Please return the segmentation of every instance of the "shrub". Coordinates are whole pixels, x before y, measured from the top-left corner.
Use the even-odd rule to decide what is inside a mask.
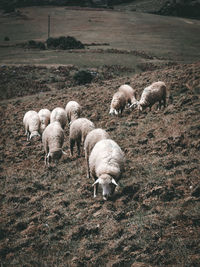
[[[5,36],[4,41],[9,41],[11,39],[7,36]]]
[[[91,73],[92,72],[90,72],[86,70],[80,70],[82,71],[77,71],[79,72],[75,73],[74,77],[73,77],[77,84],[78,82],[79,86],[80,84],[84,84],[89,83],[92,81],[93,77]]]
[[[68,49],[83,49],[84,47],[84,46],[81,42],[77,40],[73,37],[69,36],[65,37],[62,36],[58,38],[53,38],[51,37],[47,39],[46,43],[48,48],[55,48],[67,50]]]
[[[31,48],[37,48],[42,50],[46,50],[44,49],[46,48],[44,43],[42,42],[38,42],[33,40],[29,40],[31,41],[28,41],[28,47]]]

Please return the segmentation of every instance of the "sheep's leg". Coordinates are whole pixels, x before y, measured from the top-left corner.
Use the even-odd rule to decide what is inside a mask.
[[[89,160],[87,154],[86,157],[86,163],[87,167],[86,165],[87,171],[87,178],[90,178],[90,173],[89,164]]]
[[[96,184],[94,184],[94,198],[96,198],[98,191],[98,183]],[[97,179],[96,174],[95,176],[91,174],[93,179],[94,179],[95,182]]]
[[[161,106],[162,104],[161,100],[159,101],[158,110],[161,110]]]
[[[165,109],[166,106],[166,98],[164,96],[163,101],[163,105]]]
[[[70,154],[72,158],[73,156],[73,150],[75,142],[73,139],[70,139]]]
[[[30,132],[28,132],[27,135],[27,141],[31,140],[30,139]]]
[[[94,185],[94,198],[96,198],[98,191],[98,183]]]
[[[80,156],[80,154],[81,150],[80,152],[81,141],[79,140],[78,139],[76,143],[77,145],[77,151],[79,158]]]
[[[45,154],[45,167],[47,164],[47,154]]]
[[[27,136],[27,141],[31,140],[30,139],[30,133],[27,129],[25,133]]]

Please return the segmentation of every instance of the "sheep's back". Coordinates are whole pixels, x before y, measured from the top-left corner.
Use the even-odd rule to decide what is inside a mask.
[[[67,115],[69,121],[77,119],[80,117],[81,110],[81,106],[75,101],[69,101],[66,106],[65,108]]]
[[[145,102],[153,104],[154,103],[160,100],[164,97],[166,96],[166,87],[164,83],[162,82],[156,82],[149,86],[144,89],[141,98],[141,102]]]
[[[67,122],[67,118],[66,111],[62,108],[55,108],[51,113],[50,119],[50,123],[57,121],[61,124],[62,128],[64,128]]]
[[[96,143],[96,144],[92,150],[89,159],[89,163],[91,170],[95,171],[98,177],[101,173],[103,173],[118,174],[122,169],[123,171],[124,161],[124,154],[121,149],[118,145],[117,143],[110,139],[105,139]]]
[[[89,155],[91,151],[97,142],[101,140],[110,138],[108,133],[104,130],[100,128],[96,128],[98,129],[95,129],[89,132],[86,137],[84,145],[85,150],[88,155]]]
[[[45,129],[42,136],[42,140],[44,147],[47,142],[50,149],[51,150],[53,148],[61,148],[63,144],[64,140],[64,132],[59,123],[60,122],[54,122],[50,124],[45,128]]]
[[[38,113],[35,111],[29,111],[24,115],[23,122],[23,123],[26,129],[27,129],[31,132],[36,131],[38,131],[40,126],[40,121]]]
[[[122,85],[121,85],[118,90],[121,92],[123,92],[125,96],[127,101],[131,100],[133,97],[136,98],[136,91],[130,86],[126,84]]]
[[[126,102],[126,98],[124,94],[124,93],[117,91],[119,92],[116,92],[113,96],[111,103],[111,108],[113,108],[117,110],[121,108],[121,106],[125,105],[123,106],[125,106]]]

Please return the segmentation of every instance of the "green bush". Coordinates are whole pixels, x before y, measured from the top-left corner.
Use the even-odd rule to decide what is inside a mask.
[[[84,45],[79,41],[74,38],[75,37],[68,36],[66,37],[62,36],[58,38],[51,38],[53,37],[48,38],[46,42],[47,44],[47,48],[54,48],[67,50],[68,49],[83,49],[84,47]]]
[[[28,41],[28,48],[37,48],[43,50],[47,49],[46,48],[44,43],[42,42],[38,42],[33,40],[29,40],[31,41]]]
[[[91,83],[91,82],[93,78],[93,76],[90,71],[84,70],[80,70],[82,71],[77,71],[79,72],[75,73],[74,77],[73,77],[76,83],[80,85],[82,84]]]

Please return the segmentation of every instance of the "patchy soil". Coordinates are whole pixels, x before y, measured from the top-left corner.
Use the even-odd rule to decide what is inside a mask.
[[[0,228],[0,254],[2,266],[188,266],[200,266],[200,248],[199,244],[200,232],[199,206],[200,196],[199,173],[200,126],[199,121],[200,97],[200,62],[196,63],[170,66],[157,70],[149,71],[127,77],[103,77],[88,85],[80,86],[68,83],[69,73],[75,67],[63,66],[56,66],[48,68],[44,66],[2,66],[0,92],[4,99],[0,103],[1,120],[0,151],[0,203],[1,207]],[[97,198],[93,199],[92,181],[86,178],[85,160],[83,156],[70,158],[69,151],[69,131],[66,126],[64,149],[69,154],[61,159],[59,163],[48,169],[44,167],[44,151],[40,141],[27,142],[22,123],[25,112],[31,109],[38,111],[45,107],[51,110],[58,106],[65,107],[66,103],[72,99],[78,101],[83,107],[82,116],[91,119],[96,126],[106,129],[126,154],[126,170],[120,181],[120,188],[108,202],[102,200],[101,191]],[[154,107],[151,112],[138,115],[136,111],[125,111],[122,117],[113,117],[108,114],[112,96],[118,86],[128,81],[138,92],[139,97],[144,87],[157,80],[165,81],[168,88],[168,105],[165,110],[157,111]],[[61,82],[65,84],[61,89],[56,86]],[[17,85],[18,91],[12,89]]]

